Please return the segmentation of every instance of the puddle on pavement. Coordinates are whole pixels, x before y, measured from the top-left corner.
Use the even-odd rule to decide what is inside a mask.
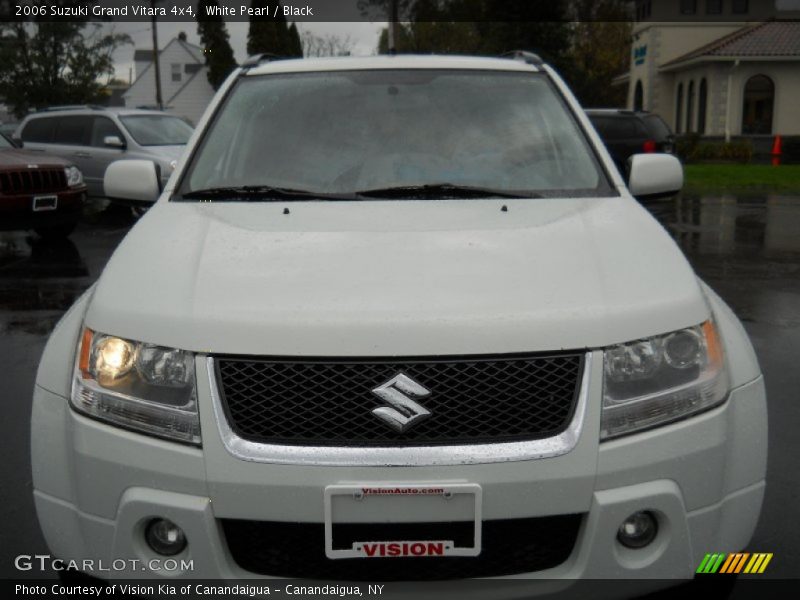
[[[0,319],[0,333],[22,332],[37,335],[47,335],[61,316],[90,283],[88,279],[89,271],[76,245],[69,239],[47,241],[23,232],[0,233],[0,312],[5,313]]]
[[[785,254],[800,254],[800,197],[776,195],[756,196],[739,196],[730,194],[701,196],[681,195],[665,201],[645,204],[646,208],[668,229],[687,255],[703,254],[781,257]]]
[[[721,293],[744,321],[767,323],[781,327],[800,327],[800,197],[781,195],[743,195],[725,194],[700,196],[683,195],[664,201],[645,204],[646,208],[666,227],[701,277]]]

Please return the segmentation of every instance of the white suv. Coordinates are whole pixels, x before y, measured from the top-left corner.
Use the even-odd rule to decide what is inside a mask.
[[[681,164],[671,155],[635,155],[627,187],[580,106],[557,74],[531,54],[511,58],[407,56],[251,62],[232,74],[206,112],[178,168],[155,205],[120,244],[99,280],[60,321],[44,352],[36,383],[32,427],[33,478],[39,520],[54,557],[103,560],[173,558],[178,571],[147,570],[145,574],[209,578],[297,577],[336,580],[439,579],[523,575],[532,579],[630,577],[658,580],[692,577],[705,553],[742,550],[749,542],[760,511],[765,483],[767,426],[764,384],[751,344],[736,316],[696,275],[669,236],[634,198],[673,193],[683,185]],[[104,185],[111,196],[142,199],[158,194],[156,170],[148,161],[122,161],[109,167]],[[523,597],[537,588],[533,580],[518,590]],[[104,576],[142,575],[125,569]]]

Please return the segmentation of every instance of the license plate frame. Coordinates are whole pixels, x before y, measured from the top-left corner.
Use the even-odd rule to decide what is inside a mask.
[[[469,483],[449,483],[445,484],[431,483],[418,484],[400,483],[367,483],[363,484],[341,484],[326,486],[324,493],[324,507],[325,555],[330,559],[425,556],[431,556],[429,543],[442,551],[435,555],[448,556],[475,557],[481,553],[482,527],[482,489],[480,485]],[[334,529],[335,519],[333,505],[336,497],[348,496],[358,502],[368,502],[373,497],[400,497],[402,503],[411,502],[418,498],[440,497],[442,502],[446,502],[457,495],[471,496],[474,509],[472,519],[474,530],[473,543],[472,547],[456,546],[452,540],[431,539],[421,540],[358,540],[353,542],[351,548],[334,548]],[[380,553],[375,545],[400,544],[398,554]],[[415,544],[425,544],[425,553],[419,554],[410,551]],[[409,522],[404,519],[397,521],[384,521],[398,523]],[[415,521],[425,522],[423,515]],[[437,489],[436,493],[429,492]]]
[[[49,195],[34,196],[32,200],[32,211],[37,212],[48,211],[57,209],[58,200],[58,196],[54,194]]]

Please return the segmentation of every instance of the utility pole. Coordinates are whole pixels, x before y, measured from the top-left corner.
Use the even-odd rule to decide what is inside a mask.
[[[157,35],[157,18],[155,15],[155,11],[153,11],[152,24],[153,56],[153,62],[155,69],[156,102],[159,110],[163,110],[163,103],[161,85],[158,42]],[[151,8],[155,7],[156,0],[150,0]]]
[[[389,54],[393,54],[397,51],[398,31],[398,22],[399,18],[398,5],[398,0],[389,0],[389,12],[388,35],[388,50]]]

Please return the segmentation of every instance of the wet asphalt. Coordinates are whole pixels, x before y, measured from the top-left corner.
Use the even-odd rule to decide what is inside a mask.
[[[800,198],[774,195],[741,196],[723,195],[699,197],[684,196],[648,204],[647,208],[670,231],[700,276],[723,297],[739,316],[752,339],[766,379],[770,428],[768,482],[764,507],[750,550],[775,553],[766,575],[783,578],[800,576],[800,407],[800,369],[797,364],[800,354]],[[30,232],[0,232],[0,363],[3,367],[0,402],[4,412],[0,421],[3,457],[0,461],[0,506],[4,507],[0,531],[0,579],[42,575],[15,571],[13,558],[20,554],[39,554],[48,552],[38,527],[32,499],[29,454],[29,430],[31,395],[38,361],[50,331],[72,302],[98,278],[108,258],[134,222],[127,210],[113,207],[102,211],[92,210],[69,239],[56,243],[43,241]]]

